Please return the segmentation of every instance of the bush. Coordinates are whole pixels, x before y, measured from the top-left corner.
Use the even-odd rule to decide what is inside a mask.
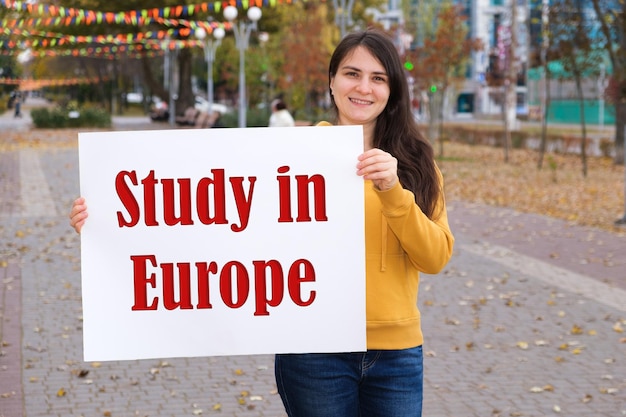
[[[34,125],[38,128],[45,128],[92,127],[107,128],[111,126],[111,118],[110,114],[103,110],[91,107],[79,108],[68,103],[68,106],[62,107],[56,107],[52,109],[44,108],[35,108],[31,110],[31,116]],[[79,117],[70,117],[71,112],[75,112]]]

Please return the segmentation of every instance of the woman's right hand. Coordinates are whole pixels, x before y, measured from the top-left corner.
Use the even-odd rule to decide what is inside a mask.
[[[72,208],[69,215],[70,220],[70,224],[78,234],[81,230],[84,224],[87,217],[88,217],[87,208],[84,197],[80,197],[74,201]]]

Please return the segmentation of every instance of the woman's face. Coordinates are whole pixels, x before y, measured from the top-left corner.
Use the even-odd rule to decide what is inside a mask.
[[[362,125],[375,124],[376,120],[387,104],[390,93],[387,74],[382,64],[364,47],[359,46],[349,53],[339,65],[336,74],[331,79],[330,86],[338,111],[339,125]]]

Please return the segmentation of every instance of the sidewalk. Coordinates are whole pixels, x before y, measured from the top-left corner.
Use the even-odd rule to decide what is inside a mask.
[[[506,209],[454,201],[449,202],[450,223],[457,240],[452,261],[439,275],[423,275],[419,299],[425,337],[425,417],[626,416],[626,235],[576,226],[544,216],[521,213]],[[76,149],[27,149],[0,154],[0,417],[99,416],[285,416],[274,382],[272,356],[267,355],[88,363],[82,362],[82,333],[79,237],[68,226],[67,212],[78,192],[78,163]],[[6,115],[0,118],[0,131],[8,128]]]

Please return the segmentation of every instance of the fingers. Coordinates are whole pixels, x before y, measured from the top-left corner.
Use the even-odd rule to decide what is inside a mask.
[[[373,181],[375,187],[381,190],[387,190],[393,187],[398,180],[397,171],[397,159],[390,154],[379,149],[374,148],[367,151],[359,156],[359,161],[357,165],[357,174],[363,177],[364,179]]]
[[[87,211],[87,207],[85,203],[85,198],[80,197],[74,201],[74,202],[69,215],[70,222],[70,226],[74,228],[74,229],[79,234],[83,226],[88,215]]]

